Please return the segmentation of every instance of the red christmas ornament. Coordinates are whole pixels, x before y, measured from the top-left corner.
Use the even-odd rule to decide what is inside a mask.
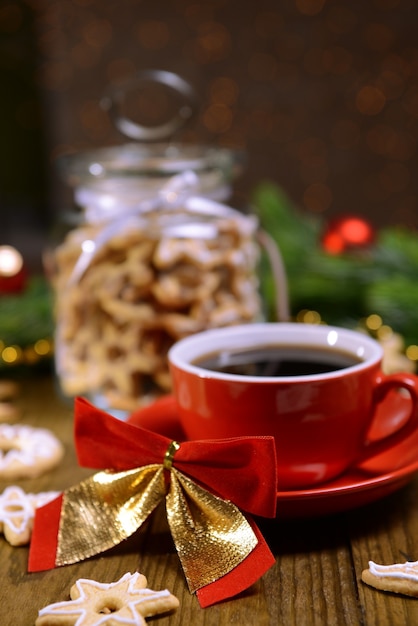
[[[323,248],[327,253],[337,255],[353,249],[366,248],[372,244],[375,238],[375,232],[372,226],[368,221],[361,217],[353,215],[347,215],[331,221],[328,226],[322,237],[321,243]]]
[[[4,245],[0,247],[0,295],[4,295],[21,293],[25,289],[27,278],[27,273],[24,265],[22,256],[13,246]]]

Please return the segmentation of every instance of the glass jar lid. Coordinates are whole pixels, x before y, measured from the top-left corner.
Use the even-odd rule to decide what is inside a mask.
[[[224,184],[232,182],[242,171],[244,166],[244,154],[238,151],[201,145],[172,143],[160,143],[154,144],[142,144],[130,143],[79,153],[66,155],[61,158],[59,163],[63,176],[71,186],[88,185],[107,179],[152,178],[168,178],[188,170],[194,171],[202,180],[209,179],[212,187],[214,179]]]
[[[162,184],[168,179],[186,171],[193,171],[199,179],[200,193],[219,199],[225,198],[225,190],[242,171],[244,164],[244,153],[226,148],[175,142],[173,138],[177,130],[193,117],[197,101],[197,97],[193,87],[177,74],[161,70],[145,70],[139,72],[133,77],[110,88],[100,101],[102,108],[108,112],[116,127],[131,142],[123,144],[64,156],[57,163],[66,182],[73,187],[87,187],[99,191],[110,188],[105,181],[112,181],[109,186],[114,190],[117,185],[131,185],[131,180],[138,181],[143,189],[145,182],[152,187]],[[139,123],[130,119],[124,106],[130,95],[137,90],[141,94],[147,94],[147,89],[156,87],[168,91],[173,100],[172,105],[163,118],[153,125],[145,122]]]

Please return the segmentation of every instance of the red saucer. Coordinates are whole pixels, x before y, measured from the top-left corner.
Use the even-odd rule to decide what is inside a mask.
[[[305,517],[331,514],[348,510],[373,502],[394,492],[407,484],[418,470],[418,429],[413,435],[391,449],[372,458],[336,479],[314,488],[291,491],[277,491],[277,518]],[[133,413],[127,421],[179,441],[187,439],[179,423],[175,401],[172,396],[165,396],[152,404]],[[371,436],[388,434],[395,427],[405,419],[409,403],[401,394],[393,391],[381,405],[377,413],[374,427]]]

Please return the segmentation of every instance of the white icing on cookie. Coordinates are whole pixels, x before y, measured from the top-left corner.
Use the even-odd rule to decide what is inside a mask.
[[[146,588],[147,582],[146,577],[137,572],[133,574],[128,573],[115,583],[100,583],[94,580],[82,579],[77,580],[70,593],[71,600],[52,604],[40,610],[35,626],[45,626],[56,624],[60,617],[69,617],[60,623],[70,626],[99,626],[106,623],[135,626],[146,626],[145,618],[153,616],[173,610],[179,606],[178,599],[167,590],[155,591]]]
[[[55,466],[61,459],[63,455],[63,446],[50,430],[19,424],[14,425],[6,424],[0,424],[0,478],[11,478],[36,477]]]
[[[52,491],[48,492],[42,492],[37,494],[25,493],[19,486],[11,486],[6,488],[0,496],[0,530],[4,535],[5,539],[14,546],[27,544],[30,540],[35,512],[36,508],[42,506],[58,496],[59,492]]]
[[[406,562],[401,564],[381,565],[377,564],[373,561],[369,561],[369,569],[372,574],[378,577],[385,577],[405,579],[410,580],[414,582],[418,582],[418,561],[412,562]]]

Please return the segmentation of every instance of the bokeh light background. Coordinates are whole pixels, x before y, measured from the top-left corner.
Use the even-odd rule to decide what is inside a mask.
[[[361,214],[378,226],[402,223],[416,229],[418,222],[417,142],[418,138],[418,6],[414,0],[168,0],[3,0],[0,7],[0,65],[3,95],[1,99],[0,211],[12,228],[18,214],[26,216],[26,224],[49,223],[62,200],[65,191],[56,176],[55,161],[60,154],[124,142],[98,101],[108,86],[135,75],[136,71],[153,68],[175,71],[194,85],[201,99],[197,114],[180,139],[244,149],[248,157],[246,172],[237,183],[237,192],[248,199],[256,186],[265,179],[276,181],[301,209],[328,217],[344,213]]]

